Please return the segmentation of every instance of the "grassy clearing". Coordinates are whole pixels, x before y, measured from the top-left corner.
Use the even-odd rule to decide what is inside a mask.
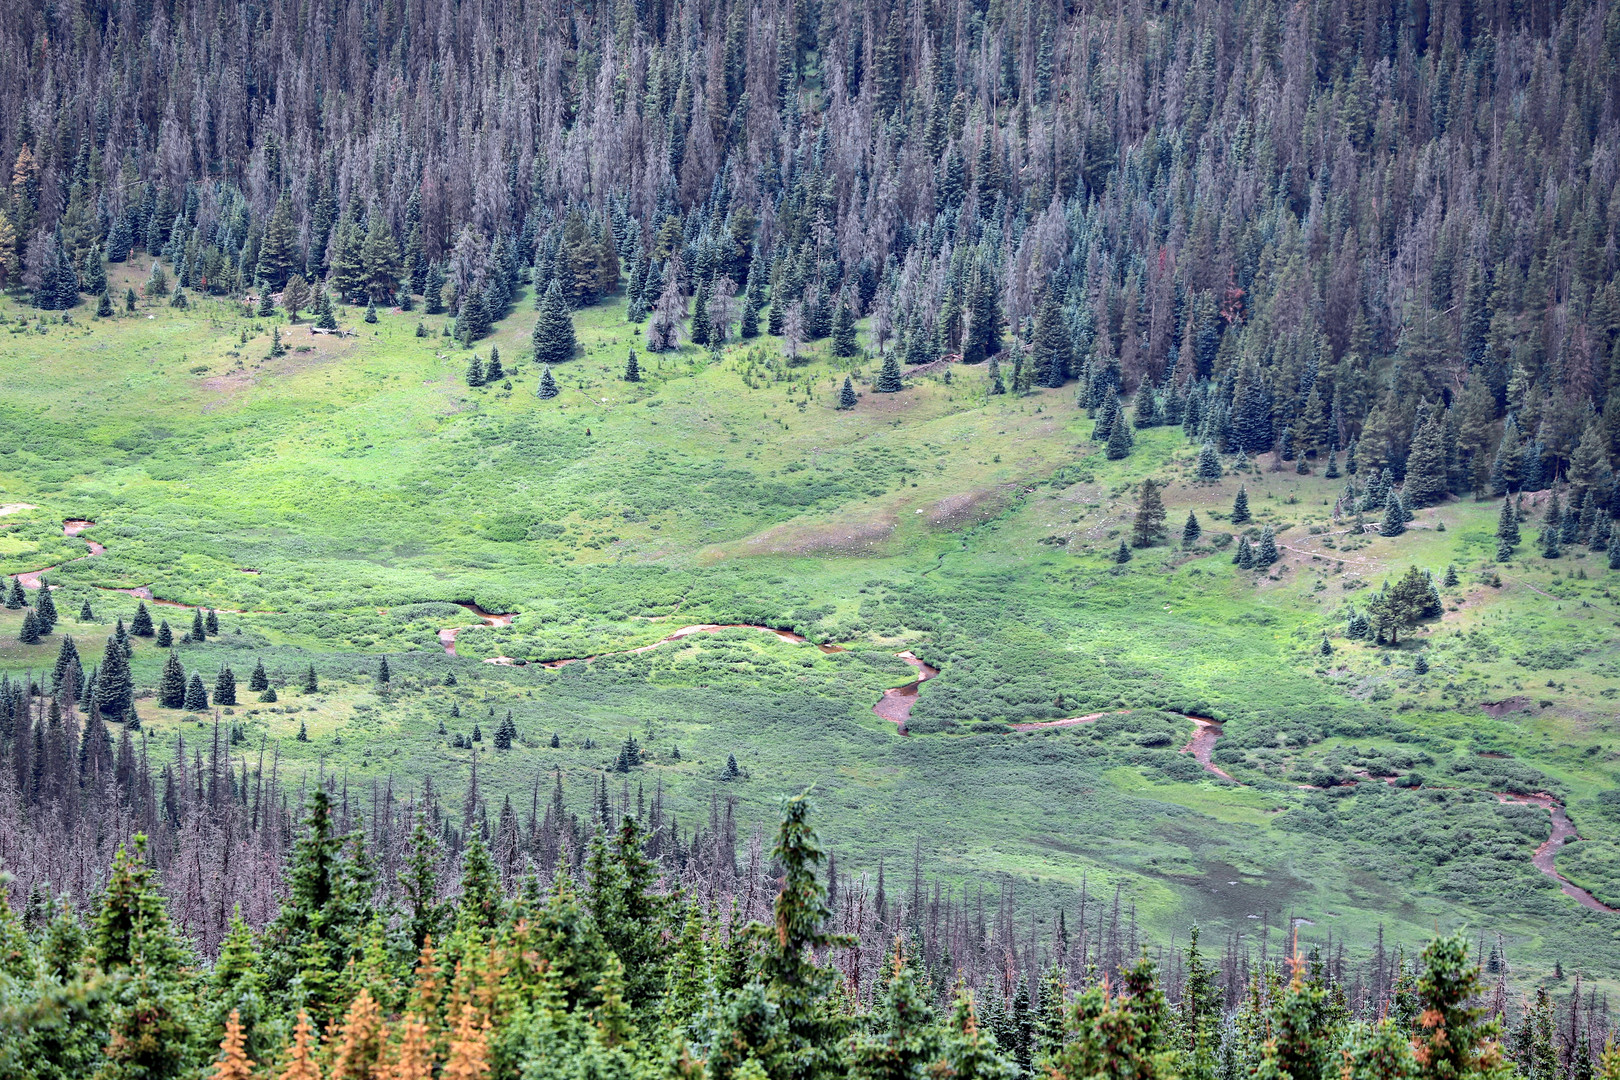
[[[485,789],[523,805],[559,771],[576,804],[631,732],[651,751],[647,766],[609,781],[629,802],[661,785],[680,818],[706,815],[710,796],[736,797],[744,821],[765,820],[779,793],[815,782],[829,841],[851,869],[908,862],[920,837],[925,868],[960,886],[1007,874],[1036,915],[1118,883],[1149,928],[1165,937],[1194,917],[1242,933],[1292,912],[1364,942],[1382,921],[1398,939],[1424,939],[1436,922],[1504,929],[1525,965],[1617,970],[1620,918],[1578,910],[1528,859],[1548,829],[1545,811],[1497,804],[1490,790],[1551,790],[1564,799],[1584,838],[1561,853],[1559,867],[1601,897],[1620,898],[1620,827],[1614,719],[1619,578],[1597,553],[1535,559],[1531,521],[1520,562],[1490,566],[1496,505],[1455,502],[1423,511],[1401,539],[1356,535],[1329,513],[1342,480],[1253,470],[1200,484],[1180,430],[1145,430],[1127,461],[1107,462],[1070,390],[987,398],[979,370],[927,375],[892,397],[871,391],[877,363],[838,361],[813,348],[791,364],[772,340],[642,358],[643,384],[618,377],[638,333],[615,302],[577,313],[580,354],[555,372],[564,393],[537,401],[527,296],[476,353],[499,346],[511,386],[466,387],[467,352],[440,335],[445,318],[391,312],[340,340],[281,325],[288,354],[269,360],[270,322],[215,301],[63,326],[3,301],[6,399],[0,406],[0,504],[34,504],[0,516],[0,571],[52,567],[65,632],[91,655],[143,585],[165,600],[223,608],[221,638],[180,649],[188,669],[235,668],[247,703],[220,713],[251,763],[263,749],[281,768],[459,786],[476,751]],[[1461,574],[1440,618],[1398,649],[1374,649],[1342,638],[1349,609],[1409,565]],[[1192,509],[1206,530],[1195,552],[1152,547],[1120,567],[1107,558],[1129,529],[1136,482],[1161,478],[1173,534]],[[1232,566],[1228,509],[1240,482],[1284,557],[1264,575]],[[536,662],[651,646],[679,626],[706,622],[768,624],[849,648],[832,654],[746,629],[548,670]],[[906,739],[870,711],[882,691],[915,676],[893,653],[907,647],[944,672],[921,687]],[[211,732],[212,721],[161,709],[139,704],[155,760]],[[1224,721],[1215,760],[1242,784],[1220,782],[1179,751],[1192,732],[1181,712]],[[0,611],[0,668],[45,670],[58,645],[18,645],[19,612]],[[1133,711],[1080,727],[1011,733],[1008,725],[1117,709]],[[245,674],[262,658],[280,692],[275,705],[247,701]],[[488,735],[509,708],[519,723],[519,746],[496,754]],[[137,643],[136,683],[155,686],[162,651]],[[486,627],[461,602],[517,615],[510,627]],[[852,412],[833,407],[846,372],[864,393]],[[303,696],[298,673],[313,662],[323,690]],[[373,679],[381,652],[396,670],[386,692]],[[477,723],[485,735],[474,752],[451,745]],[[1375,781],[1415,772],[1426,784],[1413,790]],[[95,520],[78,539],[61,535],[67,518]],[[448,658],[437,631],[465,626]],[[732,752],[747,778],[717,779]],[[532,662],[521,668],[480,663],[495,655]],[[180,629],[188,611],[153,608]],[[72,618],[88,597],[96,621]]]

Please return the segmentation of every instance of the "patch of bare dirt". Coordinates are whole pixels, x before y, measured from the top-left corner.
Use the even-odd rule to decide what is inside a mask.
[[[817,523],[801,520],[786,522],[768,529],[744,541],[733,549],[737,553],[751,555],[814,555],[818,554],[860,556],[876,554],[893,533],[896,526],[895,516],[891,510],[881,510],[871,518]]]
[[[925,511],[925,521],[930,528],[952,530],[979,523],[997,515],[1011,502],[1017,485],[1005,484],[970,491],[946,497],[938,501]]]
[[[1483,712],[1492,717],[1498,717],[1517,712],[1528,712],[1532,710],[1533,701],[1529,698],[1524,696],[1515,695],[1496,702],[1482,702],[1480,706]]]

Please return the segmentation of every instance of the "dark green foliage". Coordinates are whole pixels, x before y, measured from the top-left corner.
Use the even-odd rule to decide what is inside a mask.
[[[1249,542],[1247,536],[1241,536],[1233,559],[1234,564],[1241,569],[1246,570],[1254,568],[1255,564],[1253,549]]]
[[[313,694],[319,692],[319,683],[315,667],[312,662],[306,670],[301,688],[304,693],[309,694]]]
[[[988,391],[990,396],[1004,395],[1006,391],[1000,370],[999,357],[993,356],[990,360],[987,376],[989,386]]]
[[[1201,480],[1211,481],[1220,479],[1223,473],[1218,455],[1212,443],[1205,442],[1200,450],[1197,468],[1197,477]]]
[[[114,314],[113,306],[108,292],[103,289],[98,298],[95,315],[103,318],[110,317]]]
[[[1546,513],[1540,535],[1540,547],[1543,558],[1554,559],[1561,555],[1561,538],[1563,522],[1559,493],[1555,490],[1550,496]]]
[[[543,296],[531,340],[536,361],[548,365],[562,363],[571,357],[577,346],[572,318],[559,283],[554,279]]]
[[[202,608],[196,608],[193,613],[193,618],[190,630],[191,639],[195,642],[205,641],[208,634]]]
[[[1246,490],[1246,486],[1240,485],[1239,489],[1234,498],[1230,519],[1234,525],[1247,523],[1251,518]]]
[[[88,597],[82,603],[78,617],[78,621],[83,622],[89,622],[94,621],[95,617]]]
[[[1620,570],[1620,523],[1611,523],[1609,528],[1607,548],[1608,568],[1612,570]]]
[[[1181,536],[1181,545],[1183,549],[1191,549],[1197,542],[1201,535],[1202,529],[1195,512],[1189,511]]]
[[[1400,493],[1392,488],[1387,494],[1383,516],[1379,529],[1380,536],[1395,537],[1402,535],[1406,530],[1406,512],[1402,502]]]
[[[363,321],[369,324],[376,324],[378,320],[376,305],[374,299],[368,301]]]
[[[27,609],[23,617],[18,637],[19,642],[26,645],[37,644],[42,640],[37,615],[33,609]]]
[[[153,637],[155,632],[150,614],[144,601],[139,601],[134,615],[129,625],[129,633],[141,637]]]
[[[839,397],[838,408],[842,410],[852,409],[858,404],[851,377],[846,376],[841,388]]]
[[[470,358],[466,372],[465,381],[469,387],[476,388],[485,385],[486,381],[482,362],[476,354]]]
[[[642,382],[640,370],[635,351],[632,347],[629,352],[623,375],[624,382],[637,383]],[[546,373],[549,377],[549,368]],[[553,391],[556,388],[553,383]],[[540,396],[548,396],[543,394]]]
[[[1134,444],[1131,428],[1125,418],[1123,409],[1116,409],[1111,427],[1107,436],[1105,455],[1108,460],[1120,460],[1130,455]]]
[[[502,366],[498,348],[492,347],[490,353],[490,358],[484,370],[484,382],[489,383],[494,383],[507,375]]]
[[[832,354],[841,357],[851,357],[857,355],[859,349],[857,339],[855,319],[845,300],[841,297],[834,314],[831,333]]]
[[[1268,567],[1278,561],[1280,555],[1271,525],[1267,525],[1263,528],[1259,541],[1254,550],[1254,567],[1262,569]]]
[[[132,710],[134,690],[128,655],[117,635],[109,637],[98,669],[96,681],[96,703],[103,717],[114,720],[121,719]]]
[[[51,587],[42,576],[40,587],[35,605],[35,613],[40,633],[46,635],[52,633],[59,617],[55,606]]]
[[[497,727],[493,739],[494,748],[498,750],[507,750],[511,748],[513,741],[517,734],[516,727],[511,710],[507,710],[506,714]]]
[[[185,691],[183,708],[187,711],[197,712],[206,710],[208,706],[208,699],[206,689],[199,673],[193,673],[190,678]]]
[[[1128,562],[1132,557],[1132,553],[1129,545],[1122,539],[1119,544],[1113,555],[1114,562],[1121,564]]]
[[[734,753],[728,753],[727,760],[725,765],[720,775],[719,779],[723,781],[729,781],[737,779],[742,775],[741,770],[738,765]]]
[[[216,682],[213,694],[213,701],[216,706],[233,706],[237,705],[236,690],[236,680],[233,670],[227,665],[222,664],[216,677]]]
[[[161,673],[157,691],[159,705],[166,708],[177,709],[184,707],[187,684],[186,674],[177,653],[171,651],[168,655]]]
[[[878,393],[895,393],[904,389],[898,361],[892,352],[885,355],[880,373],[874,388]]]
[[[10,578],[5,597],[5,607],[12,610],[20,610],[27,606],[26,595],[24,588],[18,578],[14,576]]]
[[[1448,564],[1443,580],[1444,587],[1449,588],[1454,588],[1458,586],[1460,581],[1454,564]]]
[[[250,692],[261,692],[269,688],[269,683],[267,674],[261,659],[257,661],[249,679],[248,688]]]
[[[1132,529],[1131,542],[1134,547],[1143,548],[1156,544],[1164,537],[1166,514],[1157,482],[1150,478],[1142,481],[1139,487],[1137,508]]]
[[[561,392],[556,382],[549,365],[543,367],[537,390],[537,397],[543,400],[548,400],[556,397]]]
[[[391,681],[391,669],[388,660],[386,656],[380,657],[376,674],[376,681],[377,685],[385,687],[389,685]]]

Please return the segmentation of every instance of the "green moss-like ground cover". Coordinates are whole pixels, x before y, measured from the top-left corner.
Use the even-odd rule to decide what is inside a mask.
[[[1128,460],[1105,461],[1071,389],[988,399],[981,370],[929,374],[894,396],[872,392],[877,363],[834,360],[813,349],[790,365],[773,340],[642,358],[643,384],[618,379],[638,332],[613,302],[575,314],[581,353],[556,370],[562,396],[537,401],[527,296],[476,352],[499,346],[512,383],[470,390],[462,379],[470,353],[439,334],[445,318],[393,312],[339,340],[281,324],[288,355],[268,360],[270,322],[215,301],[63,325],[1,301],[0,504],[29,503],[0,517],[0,572],[51,567],[65,632],[90,656],[143,585],[164,600],[223,608],[221,638],[180,648],[188,669],[249,671],[261,657],[281,688],[280,702],[232,709],[241,755],[275,742],[282,767],[459,786],[472,756],[450,741],[482,724],[480,781],[523,804],[560,769],[577,804],[631,732],[651,751],[649,763],[609,787],[664,792],[680,818],[695,825],[714,794],[737,797],[742,821],[765,820],[778,793],[816,783],[826,838],[851,870],[908,861],[920,838],[926,870],[961,886],[1010,874],[1029,910],[1044,918],[1079,888],[1124,892],[1150,930],[1166,938],[1194,918],[1238,932],[1294,913],[1364,943],[1382,922],[1398,940],[1459,924],[1507,932],[1521,964],[1620,971],[1620,916],[1580,910],[1529,863],[1549,824],[1544,809],[1498,803],[1491,791],[1550,791],[1564,800],[1583,838],[1560,854],[1560,869],[1599,896],[1620,902],[1620,799],[1615,798],[1618,576],[1598,553],[1534,558],[1534,517],[1515,563],[1492,566],[1496,504],[1453,501],[1422,512],[1403,538],[1358,537],[1329,514],[1342,480],[1251,470],[1201,485],[1180,429],[1145,430]],[[1398,650],[1344,640],[1347,610],[1413,563],[1441,575],[1449,562],[1462,574],[1443,615]],[[1198,549],[1149,548],[1121,567],[1107,557],[1129,530],[1137,481],[1162,480],[1173,534],[1192,509],[1205,525]],[[1227,511],[1241,481],[1257,520],[1276,528],[1285,559],[1266,574],[1233,567]],[[907,647],[943,672],[919,691],[906,738],[870,711],[882,692],[916,675],[893,654]],[[18,645],[19,611],[0,611],[0,666],[15,673],[50,665],[57,644]],[[695,623],[759,623],[845,646],[838,654],[741,628],[630,652]],[[139,706],[157,759],[203,727],[146,699]],[[1240,782],[1219,781],[1185,752],[1191,713],[1224,722],[1214,761]],[[135,652],[137,684],[155,687],[162,652],[146,641]],[[510,708],[520,745],[498,754],[488,736]],[[1017,732],[1011,725],[1110,712],[1091,724]],[[863,395],[853,411],[834,409],[838,385],[853,371]],[[462,602],[517,615],[509,627],[487,627]],[[372,679],[381,652],[396,670],[386,693]],[[734,752],[746,778],[722,784],[719,769]],[[145,277],[145,264],[120,269],[112,292]],[[309,663],[321,673],[320,694],[296,690]],[[96,521],[79,539],[61,535],[71,517]],[[537,662],[599,654],[597,661],[547,669]],[[436,635],[463,626],[451,658]],[[180,630],[189,611],[153,608]],[[1419,773],[1421,788],[1380,782]],[[95,621],[72,618],[89,597]]]

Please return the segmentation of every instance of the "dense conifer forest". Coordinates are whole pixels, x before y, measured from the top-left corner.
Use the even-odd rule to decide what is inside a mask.
[[[0,1076],[46,1080],[1022,1080],[1620,1080],[1607,992],[1620,984],[1620,608],[1620,6],[1595,0],[758,0],[12,0],[0,20],[0,684]]]

